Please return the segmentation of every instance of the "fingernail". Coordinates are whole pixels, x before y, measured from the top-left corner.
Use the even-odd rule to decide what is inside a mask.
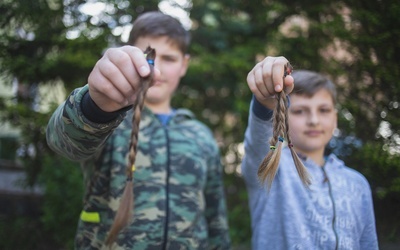
[[[282,89],[280,85],[276,85],[275,87],[275,91],[278,92],[280,92]]]

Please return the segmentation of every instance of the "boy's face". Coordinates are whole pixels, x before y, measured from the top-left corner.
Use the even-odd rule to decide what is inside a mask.
[[[307,156],[315,155],[316,154],[322,156],[326,145],[332,137],[334,130],[337,126],[337,112],[334,106],[333,99],[327,90],[321,89],[315,93],[311,98],[304,95],[291,94],[290,99],[290,105],[288,113],[289,123],[289,131],[292,141],[292,143],[298,152]]]
[[[179,50],[178,46],[174,44],[165,36],[159,37],[139,37],[134,46],[144,50],[149,46],[156,50],[155,67],[160,70],[160,76],[154,79],[152,87],[149,88],[146,95],[146,105],[155,112],[164,112],[169,111],[171,98],[179,83],[181,78],[186,74],[189,60],[189,56],[184,54]]]

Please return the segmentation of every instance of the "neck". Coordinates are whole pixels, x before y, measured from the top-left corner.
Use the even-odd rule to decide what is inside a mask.
[[[301,158],[305,157],[310,159],[319,166],[323,167],[325,163],[324,154],[324,150],[315,151],[311,152],[305,152],[296,150],[296,151]]]
[[[146,102],[145,103],[146,107],[150,109],[153,113],[158,114],[169,114],[172,110],[172,109],[168,102],[168,104],[157,104]]]

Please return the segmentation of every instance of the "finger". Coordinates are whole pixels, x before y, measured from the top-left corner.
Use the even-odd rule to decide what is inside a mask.
[[[268,57],[264,59],[263,63],[263,67],[262,71],[263,75],[263,80],[268,93],[268,97],[275,96],[276,92],[274,88],[273,75],[273,71],[272,71],[275,60],[275,58],[273,57]]]
[[[89,84],[89,88],[90,94],[93,100],[102,110],[107,111],[112,111],[120,108],[121,107],[126,106],[127,101],[124,95],[117,89],[116,89],[111,81],[98,71],[98,68],[94,68],[92,75],[91,73],[88,80]],[[116,103],[120,103],[119,107],[110,107],[110,100]]]
[[[279,58],[276,58],[273,65],[272,66],[272,79],[274,87],[274,90],[277,92],[281,92],[283,89],[284,88],[283,84],[284,80],[283,82],[285,72],[285,68],[288,63],[288,61],[286,58],[282,57],[277,57]]]
[[[260,63],[259,63],[250,71],[247,77],[247,82],[249,87],[251,91],[258,99],[260,98],[264,98],[263,94],[260,91],[257,85],[257,81],[261,81],[262,79],[262,76],[260,76],[256,77],[257,73],[256,72],[261,68]],[[256,80],[256,78],[261,79],[261,80]]]
[[[255,86],[259,95],[265,98],[270,96],[270,94],[268,91],[264,78],[263,71],[263,67],[261,62],[255,69],[254,72],[254,76]]]
[[[104,68],[103,71],[108,71],[115,70],[114,74],[107,74],[107,76],[110,76],[114,79],[108,79],[111,81],[116,83],[116,86],[120,86],[119,90],[123,91],[125,87],[125,82],[131,85],[133,89],[136,89],[140,81],[140,74],[135,67],[132,57],[135,52],[141,54],[140,59],[135,60],[143,60],[147,65],[147,62],[144,57],[143,52],[142,52],[136,48],[130,46],[126,46],[118,49],[111,49],[106,52],[106,57],[111,63],[114,67],[108,69]],[[130,88],[126,89],[130,91]]]
[[[255,92],[258,92],[258,90],[256,86],[255,85],[254,73],[254,69],[252,69],[248,74],[246,80],[249,87],[252,93],[255,94]]]
[[[294,79],[291,75],[287,75],[284,79],[284,90],[286,94],[288,94],[292,92],[294,88]]]
[[[124,51],[129,55],[132,63],[134,67],[141,77],[145,77],[149,75],[151,71],[148,63],[144,55],[143,51],[136,47],[130,46],[126,46],[122,47],[123,52]]]
[[[135,93],[136,85],[131,84],[130,82],[121,70],[123,69],[117,67],[115,64],[106,61],[104,62],[99,62],[99,66],[98,69],[101,75],[106,79],[105,83],[109,85],[104,85],[110,93],[110,98],[119,103],[123,102],[120,97],[114,100],[115,96],[122,96],[123,99],[129,99]],[[114,92],[119,92],[119,95],[118,95]],[[107,95],[107,91],[103,94]]]

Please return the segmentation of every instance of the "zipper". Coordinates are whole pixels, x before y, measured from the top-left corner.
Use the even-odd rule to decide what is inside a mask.
[[[170,142],[167,127],[165,126],[163,126],[163,128],[165,132],[166,137],[167,155],[166,175],[166,203],[165,201],[166,213],[165,222],[163,238],[164,238],[162,248],[164,250],[168,249],[167,248],[168,231],[169,211],[169,187],[170,167]]]
[[[322,182],[326,182],[328,183],[329,195],[330,199],[332,203],[333,214],[332,223],[332,227],[335,237],[335,250],[338,250],[338,235],[335,226],[336,217],[336,213],[335,202],[333,198],[332,187],[329,179],[325,170],[325,166],[322,166],[321,168],[323,172],[324,176],[324,181]]]

